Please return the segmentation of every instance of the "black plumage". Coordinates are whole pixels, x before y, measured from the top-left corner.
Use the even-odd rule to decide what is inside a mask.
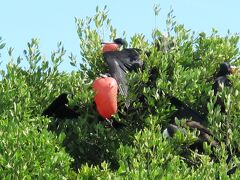
[[[227,77],[227,75],[231,74],[233,72],[232,68],[233,69],[229,64],[225,62],[225,63],[220,64],[220,67],[218,72],[217,72],[215,77],[213,86],[214,94],[215,95],[216,95],[218,91],[219,92],[221,84],[222,85],[227,86],[231,86],[231,82],[230,81]]]
[[[128,44],[127,41],[121,38],[117,38],[116,40],[115,38],[113,42],[119,45],[119,46],[123,46],[123,48],[126,48]]]
[[[236,171],[239,167],[238,166],[234,166],[234,167],[227,171],[227,175],[230,176],[236,172]]]
[[[190,119],[197,122],[204,124],[206,121],[206,120],[200,113],[193,109],[186,103],[180,100],[176,97],[170,94],[166,93],[162,90],[161,89],[159,90],[161,95],[166,97],[170,102],[171,105],[176,107],[176,111],[172,114],[170,123],[174,123],[175,118],[182,119]],[[157,67],[154,67],[149,70],[149,79],[147,83],[145,84],[149,87],[156,87],[156,83],[158,76],[159,71]],[[146,103],[146,98],[142,95],[141,97],[140,95],[141,102]]]
[[[212,133],[204,126],[200,123],[195,121],[189,120],[186,121],[186,125],[190,130],[194,130],[195,129],[199,131],[200,132],[198,137],[197,141],[193,143],[190,147],[190,149],[194,149],[192,150],[198,149],[198,151],[203,152],[203,142],[207,142],[209,144],[213,147],[218,148],[219,146],[219,144],[214,139],[214,137]],[[185,134],[185,130],[182,126],[181,128],[174,124],[169,124],[165,130],[164,129],[164,133],[163,131],[165,137],[173,137],[176,132],[179,131],[180,131]]]
[[[119,93],[124,96],[127,96],[128,92],[128,90],[126,78],[126,73],[135,70],[142,67],[143,63],[140,59],[139,56],[139,49],[131,48],[127,48],[120,51],[107,52],[103,53],[104,60],[107,64],[109,68],[109,72],[114,79],[116,79],[117,82],[119,87]]]
[[[229,63],[225,62],[221,64],[220,65],[218,72],[216,74],[212,88],[214,91],[214,95],[217,96],[217,99],[215,104],[214,107],[220,106],[221,111],[222,113],[226,113],[226,109],[225,107],[224,100],[218,95],[217,94],[221,89],[222,86],[227,87],[231,87],[232,85],[231,81],[229,80],[227,76],[230,74],[234,73],[234,69],[236,68],[232,66],[231,67]]]
[[[42,114],[43,116],[59,118],[60,119],[70,119],[77,118],[80,114],[74,110],[68,107],[67,105],[69,101],[68,101],[67,97],[67,93],[62,93],[45,109],[44,110]]]
[[[213,134],[211,133],[209,129],[208,129],[198,122],[186,120],[186,125],[190,130],[194,130],[195,129],[199,131],[200,132],[197,140],[187,148],[189,148],[192,150],[198,150],[199,153],[203,153],[204,152],[204,148],[203,143],[206,142],[213,148],[220,148],[219,142],[216,141]],[[174,124],[169,124],[165,130],[164,129],[163,134],[166,138],[173,137],[175,133],[179,131],[183,133],[183,134],[187,134],[183,126],[180,127]],[[238,168],[239,170],[240,165],[239,164],[234,166],[231,169],[227,170],[227,175],[230,176],[235,173]],[[216,163],[219,163],[219,161],[216,155],[215,155],[213,151],[212,154],[210,154],[211,159]],[[230,164],[229,163],[232,158],[232,154],[228,151],[228,157],[226,161],[227,164]],[[233,153],[238,157],[239,155],[239,151]],[[184,154],[182,155],[185,155],[185,151]]]
[[[113,77],[116,80],[118,84],[119,94],[126,97],[128,94],[128,87],[126,78],[126,74],[129,72],[137,70],[138,68],[142,68],[143,64],[139,57],[140,50],[135,48],[126,48],[127,46],[127,42],[121,38],[116,38],[113,42],[118,45],[119,48],[122,47],[124,48],[120,51],[109,51],[103,52],[103,58],[106,63],[108,66],[108,72],[112,78]],[[104,119],[109,122],[109,126],[107,127],[112,127],[116,129],[120,129],[126,126],[126,125],[120,122],[116,121],[112,119],[108,120],[109,119]],[[124,109],[125,108],[129,108],[129,100],[126,100]],[[105,44],[109,44],[107,43],[102,43]]]
[[[232,70],[232,66],[230,66],[230,64],[226,62],[222,63],[221,62],[219,69],[219,70],[216,75],[216,77],[225,76],[231,74]]]
[[[175,118],[182,119],[190,119],[192,120],[203,124],[206,121],[204,117],[201,116],[198,112],[194,110],[185,103],[177,98],[173,96],[167,95],[167,96],[172,106],[173,104],[176,108],[177,109],[171,117],[172,120],[171,123],[175,121],[174,120]]]
[[[170,119],[171,119],[170,123],[174,123],[176,118],[180,120],[181,119],[187,119],[192,120],[198,122],[202,124],[206,123],[206,118],[204,117],[198,112],[192,108],[186,103],[182,101],[176,97],[170,94],[166,93],[162,90],[160,88],[159,93],[160,95],[166,97],[167,100],[169,100],[170,104],[176,108],[176,111],[171,115]],[[151,68],[149,72],[149,79],[147,83],[146,84],[147,86],[152,88],[156,88],[156,82],[158,75],[158,69],[154,67],[155,68]],[[147,98],[142,94],[139,96],[139,100],[142,104],[143,102],[144,107],[148,106]]]

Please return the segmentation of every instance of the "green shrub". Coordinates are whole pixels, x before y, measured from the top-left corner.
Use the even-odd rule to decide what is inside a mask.
[[[107,68],[102,58],[101,47],[102,33],[109,34],[109,40],[116,38],[117,30],[112,26],[105,7],[102,11],[96,8],[96,15],[85,19],[76,19],[77,30],[80,41],[80,51],[83,61],[78,62],[72,54],[70,60],[71,65],[76,66],[78,70],[74,72],[59,72],[59,67],[63,61],[66,51],[60,42],[58,45],[57,50],[53,52],[50,60],[45,59],[39,49],[39,41],[35,38],[28,43],[24,54],[25,58],[20,57],[15,60],[12,56],[12,49],[8,50],[10,60],[6,67],[6,71],[1,70],[0,95],[0,179],[29,179],[33,178],[40,179],[146,179],[205,179],[227,178],[227,170],[239,163],[239,158],[234,150],[239,148],[239,131],[240,125],[238,120],[240,103],[239,87],[240,89],[239,75],[229,77],[233,83],[233,88],[226,88],[220,94],[225,101],[227,110],[227,115],[220,114],[220,108],[213,109],[215,100],[212,89],[213,75],[221,62],[228,62],[239,55],[238,43],[240,36],[228,34],[224,37],[219,36],[215,29],[209,36],[204,33],[197,34],[176,23],[170,11],[166,23],[169,36],[166,40],[172,43],[169,51],[165,51],[163,46],[159,51],[140,34],[133,35],[129,44],[133,47],[144,49],[141,56],[146,65],[145,70],[129,74],[128,79],[130,92],[129,97],[132,109],[127,112],[120,108],[115,118],[129,126],[121,130],[109,129],[98,123],[98,115],[93,104],[93,93],[91,89],[92,81],[101,73],[107,72]],[[180,133],[170,140],[164,139],[161,133],[170,120],[170,116],[175,110],[161,93],[160,89],[179,98],[198,111],[207,119],[206,125],[216,136],[217,140],[222,142],[219,149],[213,150],[205,144],[205,154],[192,151],[187,148],[196,138],[196,132],[187,131],[187,137]],[[49,131],[48,126],[54,125],[55,119],[40,116],[43,110],[62,92],[67,92],[75,95],[70,100],[70,106],[80,106],[78,110],[81,114],[78,119],[61,121],[53,131]],[[148,71],[152,68],[157,68],[156,85],[151,87],[146,85],[149,77]],[[156,29],[153,32],[153,43],[163,37],[163,32]],[[143,94],[147,100],[147,106],[137,100]],[[231,161],[227,164],[226,160],[229,152],[233,153]],[[211,158],[212,150],[216,156],[218,163],[214,162]],[[238,170],[231,178],[236,178],[240,176],[240,171]],[[0,50],[6,45],[0,40]],[[148,57],[144,54],[145,50],[152,54]],[[234,63],[239,66],[239,61]],[[27,64],[25,68],[21,66]]]

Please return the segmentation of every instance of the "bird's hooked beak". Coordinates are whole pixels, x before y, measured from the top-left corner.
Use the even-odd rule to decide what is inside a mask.
[[[230,72],[231,74],[235,74],[240,73],[240,67],[234,66],[230,66]]]
[[[107,44],[111,45],[112,44],[116,45],[120,48],[122,46],[114,42],[101,42],[102,45],[107,45]]]
[[[102,42],[100,43],[104,45],[105,44],[117,44],[113,42]]]

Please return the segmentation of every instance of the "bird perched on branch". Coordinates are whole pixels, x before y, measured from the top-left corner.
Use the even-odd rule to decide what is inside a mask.
[[[126,80],[126,75],[127,73],[138,69],[142,67],[143,66],[143,62],[141,61],[139,56],[140,50],[135,48],[125,48],[127,45],[126,41],[120,38],[113,40],[113,43],[102,43],[104,44],[103,51],[103,57],[109,68],[109,72],[111,76],[112,77],[117,81],[119,88],[119,94],[124,95],[122,96],[127,96],[128,92],[128,88]],[[119,47],[117,48],[108,48],[106,47],[111,47],[109,46]],[[124,49],[120,50],[119,50],[122,45]]]
[[[190,147],[192,150],[198,149],[198,151],[203,152],[203,142],[206,142],[213,147],[218,148],[219,146],[219,144],[214,139],[214,137],[212,133],[208,129],[198,122],[190,120],[187,120],[186,122],[186,126],[191,130],[197,129],[196,130],[200,131],[197,141],[193,143]],[[186,132],[184,128],[182,127],[178,127],[177,125],[173,124],[169,124],[165,130],[163,132],[163,136],[167,138],[172,137],[173,137],[176,132],[179,131],[180,131],[185,134]]]
[[[113,39],[113,42],[105,43],[107,42],[102,42],[103,46],[102,50],[103,54],[103,58],[106,63],[108,67],[110,77],[104,76],[98,77],[93,83],[93,89],[96,93],[94,99],[96,106],[96,108],[100,116],[109,123],[111,127],[113,127],[117,129],[126,126],[122,123],[114,120],[111,118],[117,113],[118,109],[117,102],[118,94],[126,97],[128,94],[128,89],[126,77],[126,74],[142,66],[142,62],[139,58],[139,50],[134,48],[127,48],[127,42],[121,38]],[[129,102],[127,99],[124,106],[127,108],[129,107]],[[120,50],[122,46],[124,48]]]
[[[172,116],[172,119],[178,118],[179,119],[190,119],[197,122],[202,124],[206,121],[204,117],[201,116],[198,112],[194,110],[185,103],[177,98],[173,96],[167,95],[167,96],[172,106],[173,104],[176,108],[177,109]]]
[[[53,117],[54,118],[48,126],[48,130],[52,131],[56,131],[59,127],[59,124],[63,121],[61,120],[70,119],[74,119],[79,117],[80,115],[81,114],[77,112],[69,107],[68,106],[68,102],[69,102],[67,97],[68,95],[67,93],[63,93],[58,96],[58,97],[54,99],[52,103],[43,111],[42,116],[51,117]]]
[[[220,106],[221,110],[222,113],[226,113],[226,110],[224,102],[219,95],[216,94],[221,90],[221,88],[222,86],[229,87],[233,86],[232,85],[231,81],[229,80],[227,76],[231,74],[234,74],[239,71],[239,68],[235,66],[231,66],[229,63],[225,62],[221,64],[220,65],[218,72],[216,74],[212,88],[214,91],[214,95],[217,96],[217,101],[216,99],[215,107],[218,106]]]
[[[60,119],[70,119],[77,118],[80,114],[74,110],[68,107],[68,102],[69,102],[67,98],[68,94],[66,93],[62,93],[45,109],[44,110],[42,114],[43,116],[59,118]]]

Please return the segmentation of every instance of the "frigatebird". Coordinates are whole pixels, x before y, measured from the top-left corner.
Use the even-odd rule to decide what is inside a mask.
[[[231,86],[231,82],[230,81],[227,77],[227,75],[231,74],[235,72],[234,69],[236,67],[230,66],[230,64],[226,62],[221,64],[220,63],[220,67],[219,70],[216,75],[215,78],[213,86],[214,94],[215,96],[219,90],[219,89],[222,83],[225,86]]]
[[[46,109],[45,108],[42,114],[44,116],[57,118],[62,119],[70,119],[77,118],[80,114],[74,110],[67,106],[68,102],[69,102],[67,98],[68,94],[66,93],[62,93],[55,99],[53,101]]]
[[[189,127],[190,130],[194,130],[195,129],[199,131],[200,132],[198,137],[197,141],[193,143],[190,147],[192,150],[198,149],[198,151],[202,152],[203,150],[203,142],[207,142],[209,144],[213,147],[218,148],[219,146],[219,144],[214,140],[214,136],[213,135],[210,131],[210,130],[205,127],[200,123],[195,121],[189,120],[186,121],[186,126]],[[179,131],[180,131],[185,134],[186,133],[185,129],[174,124],[169,124],[165,130],[163,132],[163,136],[167,138],[172,137],[173,137],[176,132]]]
[[[219,143],[215,140],[214,139],[214,135],[205,127],[199,123],[198,122],[190,121],[186,121],[186,124],[190,129],[191,130],[197,129],[200,133],[197,140],[192,144],[188,147],[192,150],[199,150],[197,151],[201,153],[204,151],[203,144],[205,142],[206,142],[212,147],[216,148],[220,148]],[[176,132],[177,133],[179,131],[184,134],[186,134],[186,130],[182,127],[180,127],[174,124],[169,124],[165,130],[163,132],[163,136],[166,138],[172,138]],[[232,168],[227,171],[227,175],[230,176],[235,173],[238,168],[240,168],[240,166],[239,164],[232,167]],[[216,154],[211,154],[210,156],[214,162],[219,162],[215,155]],[[226,161],[227,165],[230,161],[231,158],[232,160],[232,156],[230,152],[228,152],[228,157]],[[238,154],[239,156],[239,152],[235,152]]]
[[[214,106],[220,106],[221,110],[222,113],[226,113],[225,105],[224,102],[217,94],[220,90],[222,86],[229,87],[233,86],[232,85],[231,81],[229,80],[227,76],[231,74],[233,74],[237,72],[238,70],[238,68],[234,66],[231,66],[229,63],[225,62],[221,64],[220,65],[219,71],[216,74],[212,88],[214,91],[214,95],[218,97],[217,98],[216,102]]]
[[[143,66],[143,62],[141,61],[139,56],[140,50],[136,48],[125,48],[124,46],[128,45],[127,44],[123,39],[119,38],[118,38],[114,40],[114,43],[118,45],[119,47],[123,46],[124,47],[122,50],[118,51],[111,51],[103,52],[103,57],[109,68],[109,72],[111,76],[112,77],[117,81],[119,88],[119,94],[124,95],[122,96],[127,96],[128,92],[128,88],[126,78],[126,74],[129,72],[134,71]],[[108,43],[104,43],[102,44],[106,44]]]
[[[202,124],[205,122],[205,118],[198,113],[198,112],[194,110],[185,103],[174,96],[168,95],[165,96],[170,100],[171,105],[174,105],[177,109],[177,111],[173,114],[172,118],[178,117],[176,118],[180,119],[184,118],[186,119],[190,119],[194,121],[198,122]],[[222,63],[218,72],[217,72],[215,81],[213,85],[214,95],[217,95],[217,93],[220,89],[221,84],[224,84],[224,86],[231,86],[231,83],[227,76],[228,75],[237,71],[237,69],[235,66],[231,66],[227,63]],[[218,96],[216,101],[215,106],[220,105],[221,109],[221,112],[225,112],[225,107],[224,103],[220,97]]]
[[[118,110],[118,101],[117,97],[118,93],[118,86],[117,82],[114,78],[110,77],[106,74],[101,74],[100,77],[96,78],[94,81],[92,86],[95,93],[94,100],[94,105],[99,115],[99,119],[98,117],[100,123],[105,121],[109,123],[109,126],[106,127],[113,127],[116,129],[120,129],[124,127],[125,126],[124,124],[113,119]]]
[[[175,106],[177,110],[174,113],[171,118],[172,118],[172,123],[175,118],[182,119],[190,119],[197,122],[202,124],[206,121],[204,117],[201,116],[198,112],[194,110],[185,103],[177,98],[173,96],[167,95],[166,97],[168,98],[171,104]]]

